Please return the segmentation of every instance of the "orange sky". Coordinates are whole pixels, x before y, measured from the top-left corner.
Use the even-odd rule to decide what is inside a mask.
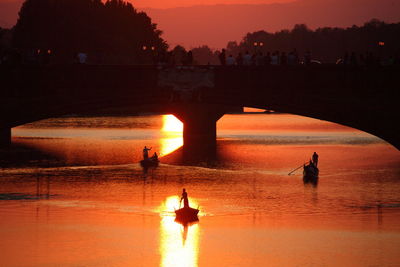
[[[227,4],[266,4],[275,3],[292,2],[295,0],[160,0],[127,0],[130,2],[136,7],[155,8],[164,8],[185,7],[197,5],[204,5]]]
[[[178,44],[191,48],[206,44],[212,48],[219,49],[226,46],[228,41],[240,41],[246,33],[261,30],[273,32],[283,29],[292,29],[295,24],[304,23],[313,29],[320,27],[350,27],[354,25],[362,25],[373,18],[393,23],[400,22],[400,0],[394,0],[162,0],[128,0],[138,9],[146,12],[163,32],[162,37],[173,47]],[[0,27],[12,27],[16,23],[18,11],[24,0],[0,0]]]

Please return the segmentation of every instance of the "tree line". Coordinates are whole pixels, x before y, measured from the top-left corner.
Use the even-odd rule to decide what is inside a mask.
[[[391,57],[400,57],[400,23],[386,23],[379,20],[373,19],[361,26],[353,26],[348,28],[326,27],[313,30],[309,29],[305,24],[296,24],[292,30],[283,30],[273,33],[262,31],[247,33],[239,43],[232,41],[227,44],[226,51],[227,55],[231,54],[236,55],[240,52],[248,51],[251,53],[261,52],[265,54],[268,52],[272,53],[278,51],[287,53],[296,49],[300,55],[304,55],[308,51],[312,54],[312,58],[320,61],[324,63],[335,63],[338,59],[342,58],[347,54],[355,53],[359,55],[371,53],[376,57],[383,59]]]

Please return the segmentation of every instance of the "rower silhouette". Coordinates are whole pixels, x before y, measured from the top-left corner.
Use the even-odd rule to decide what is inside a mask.
[[[184,204],[184,208],[188,207],[186,208],[190,207],[189,206],[188,196],[186,191],[184,187],[180,201],[180,203],[181,203],[183,199]]]
[[[312,161],[315,166],[316,168],[318,164],[318,157],[319,157],[317,153],[315,151],[312,156]]]

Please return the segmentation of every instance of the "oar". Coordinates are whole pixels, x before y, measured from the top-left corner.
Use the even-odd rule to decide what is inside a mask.
[[[304,166],[304,164],[302,164],[302,165],[296,168],[289,173],[287,174],[290,175],[295,171]]]

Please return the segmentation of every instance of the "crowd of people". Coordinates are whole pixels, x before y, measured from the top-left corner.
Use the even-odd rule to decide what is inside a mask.
[[[398,55],[394,56],[392,55],[388,57],[382,58],[379,56],[374,55],[372,52],[361,53],[357,54],[356,52],[345,52],[344,56],[336,62],[336,64],[340,64],[354,66],[374,66],[378,65],[387,66],[396,65],[400,65],[400,56]]]
[[[244,54],[240,52],[234,57],[231,53],[227,56],[224,48],[219,54],[219,60],[221,65],[226,66],[255,66],[278,65],[300,65],[322,64],[322,62],[318,60],[312,59],[312,55],[310,51],[306,51],[302,57],[300,56],[296,49],[294,49],[288,53],[277,51],[264,53],[260,51],[251,54],[248,50]],[[345,52],[344,56],[336,61],[336,65],[363,66],[381,66],[400,65],[400,55],[396,56],[382,57],[374,55],[372,52],[360,53],[353,52],[351,53]]]
[[[177,53],[173,51],[161,52],[155,55],[154,55],[153,59],[156,64],[160,66],[165,66],[186,65],[195,65],[193,53],[190,49],[189,51],[182,51],[179,53]]]
[[[288,65],[303,65],[322,64],[321,61],[313,59],[310,51],[306,51],[301,57],[296,49],[289,52],[279,51],[263,53],[261,50],[253,53],[246,51],[244,53],[240,52],[236,55],[231,54],[227,54],[225,49],[215,52],[218,58],[220,66],[256,66],[279,65],[283,66]],[[54,52],[50,49],[38,49],[22,54],[16,49],[8,49],[0,52],[0,64],[16,65],[23,64],[29,64],[46,65],[51,63]],[[345,52],[342,58],[339,58],[335,63],[339,65],[360,66],[383,66],[400,65],[400,55],[384,57],[375,55],[371,52],[362,53],[350,52]],[[177,66],[181,65],[185,66],[196,65],[196,59],[191,50],[178,53],[174,50],[150,54],[146,64],[152,64],[160,66]],[[83,64],[92,63],[88,54],[84,52],[78,52],[71,56],[69,62],[77,64]]]
[[[296,49],[294,49],[288,53],[284,52],[276,51],[272,53],[268,52],[264,55],[264,53],[260,51],[251,54],[247,50],[243,55],[240,51],[235,57],[230,53],[227,57],[225,49],[221,49],[223,50],[219,53],[219,60],[221,65],[226,66],[254,66],[277,65],[292,65],[303,64],[308,65],[314,62],[317,63],[317,61],[312,61],[311,56],[310,50],[305,53],[303,58],[300,58],[299,54]]]
[[[244,53],[240,52],[236,55],[231,54],[227,54],[225,49],[216,52],[220,66],[266,66],[270,65],[274,66],[297,65],[317,65],[322,64],[322,62],[312,58],[312,54],[309,50],[300,56],[296,48],[289,52],[278,51],[263,53],[261,50],[253,53],[246,51]],[[375,55],[371,52],[361,53],[352,52],[352,53],[345,52],[342,58],[339,58],[335,63],[338,65],[361,66],[379,66],[400,65],[400,56],[395,56],[383,57]],[[185,66],[196,65],[196,60],[191,50],[190,50],[179,55],[175,54],[173,50],[155,55],[154,59],[154,63],[160,66],[172,66],[181,65]]]

